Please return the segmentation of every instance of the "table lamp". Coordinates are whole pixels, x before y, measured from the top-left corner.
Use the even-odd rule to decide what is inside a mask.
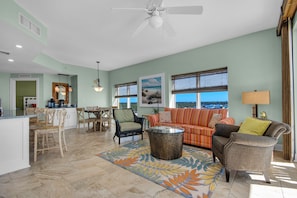
[[[270,92],[268,91],[260,91],[254,90],[256,91],[247,92],[243,92],[242,95],[242,104],[252,104],[252,115],[253,117],[257,117],[258,115],[258,104],[270,104]]]

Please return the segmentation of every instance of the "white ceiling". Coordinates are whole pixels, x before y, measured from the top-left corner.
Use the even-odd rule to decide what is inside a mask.
[[[113,10],[110,8],[145,8],[148,0],[15,0],[15,2],[25,9],[48,28],[48,38],[46,46],[39,44],[16,29],[0,21],[1,36],[0,41],[0,50],[9,51],[15,59],[14,63],[7,63],[7,55],[0,54],[0,72],[25,73],[44,73],[55,72],[32,63],[33,58],[42,52],[63,63],[97,69],[96,60],[100,61],[100,70],[108,71],[188,50],[258,31],[276,27],[278,22],[282,0],[168,0],[164,0],[164,6],[176,6],[203,5],[203,15],[168,15],[168,20],[175,32],[174,36],[165,35],[163,29],[154,29],[148,26],[136,36],[131,36],[147,15],[144,11]],[[25,48],[17,49],[13,46],[20,42]]]

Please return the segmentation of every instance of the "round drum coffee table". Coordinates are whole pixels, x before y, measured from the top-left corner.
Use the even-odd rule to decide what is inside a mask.
[[[179,158],[182,156],[183,144],[183,137],[184,129],[182,128],[163,126],[155,126],[157,127],[152,127],[145,130],[148,132],[151,150],[151,155],[157,158],[165,160],[171,160]]]

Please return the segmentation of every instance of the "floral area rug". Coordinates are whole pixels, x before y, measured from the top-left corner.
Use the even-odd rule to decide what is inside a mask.
[[[213,163],[212,158],[211,151],[205,150],[199,148],[183,145],[183,152],[181,158],[173,160],[161,160],[153,157],[151,154],[149,142],[145,140],[141,140],[135,142],[129,143],[114,149],[104,152],[98,154],[98,156],[111,162],[134,173],[158,184],[187,198],[194,197],[205,198],[210,197],[215,189],[217,179],[223,174],[223,169],[220,163]]]

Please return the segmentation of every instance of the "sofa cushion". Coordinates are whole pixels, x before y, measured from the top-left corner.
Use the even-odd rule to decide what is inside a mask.
[[[212,114],[211,111],[213,110],[207,109],[201,109],[201,112],[199,117],[198,124],[200,126],[208,127],[208,124],[211,118]]]
[[[249,117],[244,120],[244,121],[241,125],[238,132],[241,133],[247,134],[254,135],[262,136],[265,132],[271,123],[271,121],[267,120],[260,120],[255,118]]]
[[[222,119],[222,115],[220,114],[214,113],[212,116],[212,117],[208,124],[208,127],[213,128],[215,128],[215,125]]]
[[[191,118],[190,124],[194,125],[198,125],[199,120],[200,116],[201,109],[192,109]]]
[[[171,112],[169,111],[161,111],[163,112],[159,112],[160,123],[161,122],[171,122]]]
[[[186,108],[184,112],[183,124],[190,124],[191,123],[191,119],[193,108]]]

